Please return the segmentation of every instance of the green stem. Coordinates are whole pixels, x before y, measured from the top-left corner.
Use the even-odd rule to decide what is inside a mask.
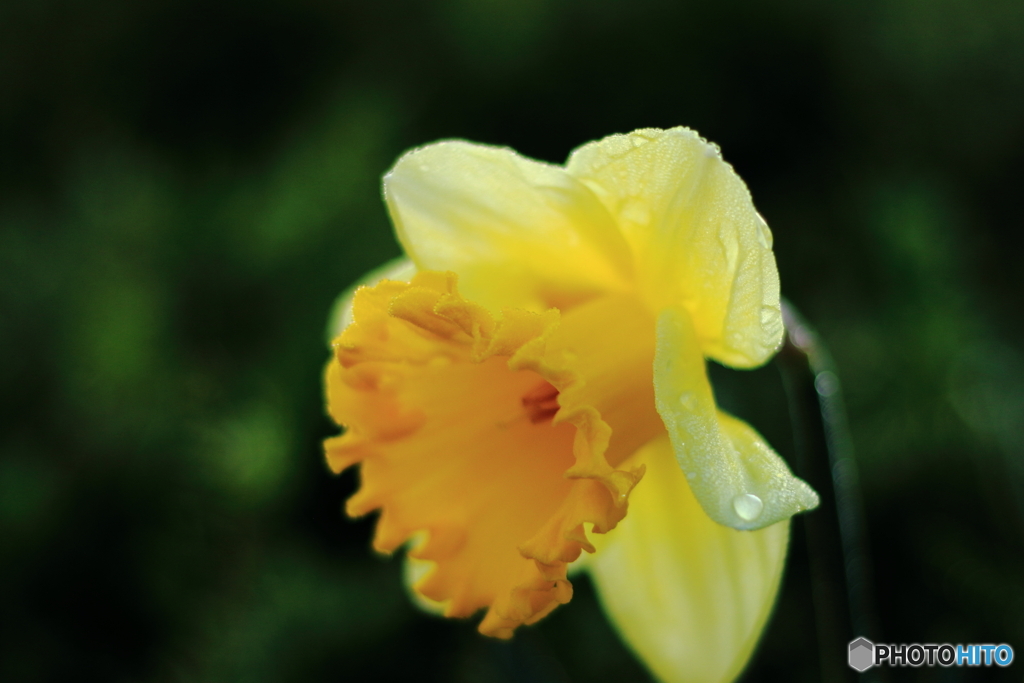
[[[783,300],[783,316],[786,332],[785,344],[776,359],[788,396],[797,454],[796,472],[820,494],[821,504],[818,510],[802,516],[807,543],[812,582],[812,590],[823,681],[857,680],[857,674],[847,666],[847,644],[860,635],[874,641],[880,637],[874,606],[867,538],[856,464],[838,377],[831,357],[821,339],[789,302]],[[862,680],[880,680],[878,669],[870,669],[862,676]]]

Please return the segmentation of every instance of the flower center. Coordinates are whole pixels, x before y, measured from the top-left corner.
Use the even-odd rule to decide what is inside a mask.
[[[550,422],[559,410],[558,398],[559,394],[558,390],[548,382],[542,382],[522,396],[521,402],[531,423],[536,424]]]
[[[325,443],[329,464],[337,471],[360,462],[362,487],[347,505],[352,516],[381,509],[374,544],[380,551],[391,552],[416,535],[427,539],[409,553],[436,565],[414,588],[425,597],[444,604],[447,616],[465,616],[487,607],[480,631],[507,638],[516,626],[535,621],[572,597],[565,569],[584,550],[593,551],[583,525],[599,533],[610,530],[626,514],[628,494],[642,475],[642,469],[619,470],[616,463],[663,428],[654,408],[652,384],[653,322],[626,298],[592,302],[563,314],[554,309],[541,314],[507,309],[499,319],[458,295],[454,275],[425,271],[408,284],[386,281],[355,296],[352,325],[335,341],[335,357],[328,369],[329,410],[347,433]]]

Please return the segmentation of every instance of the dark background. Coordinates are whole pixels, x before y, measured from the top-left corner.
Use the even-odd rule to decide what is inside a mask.
[[[1024,658],[1024,389],[1021,185],[1024,160],[1024,4],[1017,0],[718,1],[502,0],[169,2],[1,0],[0,28],[0,681],[646,680],[646,675],[608,626],[584,577],[573,602],[506,645],[479,638],[472,623],[432,620],[409,605],[400,584],[400,563],[375,557],[367,546],[373,520],[349,521],[340,512],[356,478],[327,474],[319,441],[336,431],[323,414],[324,325],[333,298],[357,276],[398,253],[379,194],[379,177],[404,149],[453,135],[509,147],[557,163],[582,142],[644,126],[688,125],[722,146],[772,227],[784,292],[819,329],[837,361],[860,467],[883,642],[1010,643]],[[820,674],[806,556],[798,530],[782,596],[745,680],[814,681]],[[776,367],[743,374],[714,370],[722,403],[749,419],[789,459],[794,446]],[[892,680],[1020,680],[1024,659],[1005,670],[898,670]]]

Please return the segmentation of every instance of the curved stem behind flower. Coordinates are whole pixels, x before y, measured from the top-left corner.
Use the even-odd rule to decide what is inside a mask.
[[[782,300],[782,310],[786,333],[784,345],[776,358],[789,400],[797,452],[797,472],[821,495],[822,503],[818,513],[803,517],[808,545],[823,681],[855,680],[853,671],[836,654],[845,651],[848,642],[861,635],[876,640],[880,635],[874,608],[869,555],[856,465],[838,378],[828,350],[815,332],[788,301]],[[876,668],[863,675],[874,681],[882,678]]]

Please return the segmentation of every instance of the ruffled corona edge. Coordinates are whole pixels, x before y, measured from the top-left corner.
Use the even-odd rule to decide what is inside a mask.
[[[617,470],[605,458],[612,430],[594,407],[583,402],[585,378],[575,371],[573,355],[548,344],[562,317],[556,308],[540,313],[507,309],[498,317],[459,296],[454,273],[418,272],[410,283],[387,281],[356,291],[352,324],[333,342],[334,354],[327,368],[328,410],[345,433],[324,442],[328,464],[336,473],[359,462],[362,488],[348,501],[347,512],[354,517],[380,510],[373,547],[389,554],[414,537],[425,539],[410,548],[409,555],[435,565],[413,588],[422,595],[444,605],[445,616],[466,617],[486,607],[481,633],[507,639],[519,625],[533,623],[572,597],[566,567],[584,551],[594,552],[583,525],[600,534],[611,530],[626,515],[629,493],[643,475],[643,468]]]

